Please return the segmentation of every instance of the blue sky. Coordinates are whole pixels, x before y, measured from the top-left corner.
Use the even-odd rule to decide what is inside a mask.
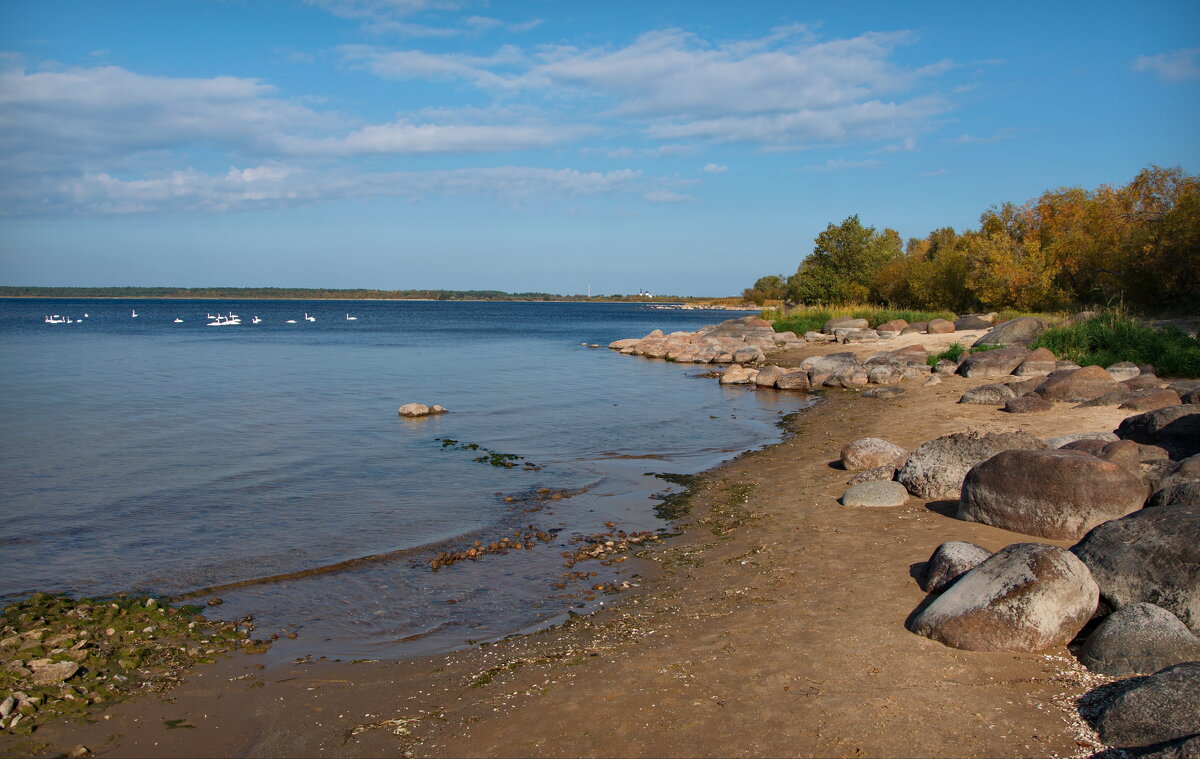
[[[1123,184],[1149,163],[1200,171],[1200,2],[1028,2],[609,2],[426,0],[199,0],[86,2],[32,0],[0,4],[0,284],[359,287],[616,293],[735,294],[762,274],[793,272],[825,225],[857,212],[864,223],[921,238],[936,227],[973,228],[986,207],[1061,186]]]

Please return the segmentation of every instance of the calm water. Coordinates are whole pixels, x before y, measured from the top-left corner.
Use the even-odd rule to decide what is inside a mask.
[[[702,368],[630,357],[582,346],[661,330],[692,329],[738,314],[653,310],[627,304],[245,301],[2,300],[0,304],[0,435],[3,531],[0,541],[0,599],[12,600],[42,589],[98,596],[130,591],[172,594],[312,570],[365,556],[387,556],[341,570],[220,590],[222,616],[255,613],[261,632],[296,631],[278,655],[400,656],[450,648],[538,624],[582,602],[583,582],[554,587],[563,570],[560,542],[432,572],[424,564],[437,549],[497,539],[516,526],[595,533],[610,519],[629,531],[660,528],[651,496],[666,486],[646,472],[694,472],[780,437],[774,422],[803,403],[795,396],[721,387],[712,379],[694,379]],[[472,461],[475,454],[441,448],[443,436],[523,456],[542,470],[501,469]],[[539,488],[588,489],[535,512],[521,496]],[[451,413],[418,421],[397,418],[396,407],[412,401],[443,404]],[[217,311],[241,314],[242,326],[207,327],[205,316]],[[83,320],[75,324],[44,324],[49,313]]]

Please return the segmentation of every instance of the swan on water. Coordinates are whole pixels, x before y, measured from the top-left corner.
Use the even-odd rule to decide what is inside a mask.
[[[296,324],[297,322],[296,320],[292,319],[285,322],[288,324]]]
[[[315,322],[316,318],[305,313],[303,318],[307,321],[311,322]]]
[[[135,309],[131,310],[131,318],[137,318],[138,316]]]
[[[252,323],[255,324],[261,323],[262,319],[256,315],[252,317]]]
[[[173,323],[183,323],[183,321],[182,319],[177,317],[173,321]]]
[[[347,313],[345,318],[347,319],[345,320],[357,320],[357,317],[353,316],[352,316]]]

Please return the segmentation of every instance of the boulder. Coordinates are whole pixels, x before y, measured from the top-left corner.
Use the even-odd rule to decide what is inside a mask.
[[[927,334],[946,334],[955,332],[955,328],[952,322],[942,319],[934,319],[929,321],[926,327]]]
[[[826,322],[822,328],[822,333],[832,334],[835,328],[852,329],[865,329],[869,327],[869,322],[865,319],[846,317],[835,317]]]
[[[923,322],[909,324],[911,325],[902,329],[900,335],[925,333],[927,330],[927,323]]]
[[[925,499],[958,499],[964,478],[971,468],[1005,450],[1018,449],[1040,449],[1045,447],[1039,439],[1024,431],[980,434],[976,432],[956,433],[924,443],[912,452],[896,477],[914,496]]]
[[[1200,640],[1174,615],[1161,607],[1147,603],[1136,603],[1124,607],[1110,615],[1089,636],[1080,654],[1080,660],[1088,669],[1102,674],[1119,677],[1151,673],[1185,661],[1200,661]]]
[[[1044,332],[1047,326],[1043,320],[1035,317],[1018,317],[995,327],[976,341],[973,345],[1023,345],[1034,340]]]
[[[1018,376],[1046,376],[1056,370],[1056,357],[1046,348],[1040,347],[1033,350],[1016,368],[1011,374]]]
[[[958,367],[958,362],[947,359],[940,359],[932,368],[934,373],[942,375],[952,375],[956,374]]]
[[[1105,444],[1099,453],[1098,457],[1124,467],[1134,473],[1139,473],[1142,454],[1140,446],[1132,441],[1121,440]]]
[[[1046,447],[1050,449],[1060,448],[1069,443],[1080,440],[1091,439],[1102,440],[1107,442],[1111,442],[1120,439],[1113,432],[1089,432],[1087,433],[1072,433],[1054,437],[1045,441]]]
[[[897,482],[876,480],[853,485],[846,490],[842,497],[841,501],[844,506],[866,508],[890,508],[902,506],[907,502],[909,495],[905,488]]]
[[[979,522],[1020,533],[1053,539],[1078,540],[1097,524],[1121,517],[1141,508],[1147,496],[1146,487],[1135,473],[1120,465],[1078,451],[1060,450],[1011,450],[1002,452],[972,468],[964,479],[957,516],[963,520]]]
[[[1035,377],[1032,379],[1005,383],[1014,393],[1018,397],[1029,395],[1035,392],[1045,381],[1044,377]]]
[[[905,390],[896,386],[883,386],[863,391],[862,397],[880,399],[885,399],[894,398],[905,394]]]
[[[732,353],[734,362],[743,364],[756,363],[765,360],[765,355],[759,347],[755,346],[746,346],[748,347],[738,349]]]
[[[965,315],[960,317],[953,322],[956,331],[979,330],[990,330],[993,326],[991,322],[983,319],[975,315]]]
[[[1060,450],[1068,450],[1081,451],[1093,456],[1100,456],[1107,445],[1115,441],[1108,441],[1095,438],[1085,438],[1072,441],[1060,446]]]
[[[1168,748],[1168,744],[1195,739],[1200,733],[1200,662],[1185,662],[1168,667],[1138,681],[1104,705],[1094,724],[1101,739],[1108,746],[1136,751],[1142,756],[1146,751]]]
[[[866,366],[885,365],[895,366],[916,365],[925,365],[929,353],[922,345],[911,345],[898,349],[877,353],[868,358],[864,363]]]
[[[957,372],[966,377],[997,377],[1011,375],[1015,370],[1027,357],[1031,355],[1031,351],[1020,347],[1008,347],[974,353],[964,359]]]
[[[1078,402],[1092,399],[1118,389],[1116,381],[1103,368],[1096,366],[1089,366],[1074,370],[1059,370],[1049,375],[1037,391],[1039,395],[1047,400],[1055,402]]]
[[[1196,634],[1200,634],[1200,536],[1200,506],[1174,505],[1167,508],[1141,509],[1121,518],[1103,523],[1092,529],[1071,551],[1087,564],[1101,590],[1102,601],[1106,608],[1115,610],[1134,603],[1147,602],[1161,606],[1177,616]]]
[[[867,367],[868,380],[869,384],[889,385],[900,383],[904,378],[903,370],[900,367],[889,364],[875,364]]]
[[[1135,378],[1141,373],[1139,367],[1132,362],[1127,361],[1115,363],[1106,369],[1114,379],[1119,382],[1129,380]]]
[[[398,416],[411,418],[446,413],[447,409],[439,405],[428,406],[424,404],[416,403],[408,403],[399,407],[398,412]]]
[[[991,556],[991,552],[973,543],[958,541],[951,541],[939,545],[927,561],[920,574],[918,581],[922,590],[931,593],[940,592],[951,585],[964,574],[977,566]]]
[[[1187,392],[1180,397],[1183,404],[1191,404],[1193,405],[1200,404],[1200,387]]]
[[[843,468],[849,471],[856,471],[886,466],[899,467],[903,466],[908,456],[908,452],[904,449],[887,441],[877,438],[864,438],[847,443],[842,447],[840,457]]]
[[[1165,449],[1176,458],[1184,458],[1200,453],[1200,407],[1195,404],[1183,404],[1175,406],[1169,406],[1128,417],[1122,421],[1116,432],[1119,437],[1141,443],[1156,445]]]
[[[785,374],[787,370],[775,365],[771,365],[760,368],[754,380],[754,384],[761,387],[774,387],[779,378]]]
[[[1185,506],[1200,507],[1200,481],[1191,481],[1169,484],[1156,490],[1146,504],[1146,508],[1152,508],[1178,506]]]
[[[811,386],[809,380],[809,372],[802,370],[795,370],[793,371],[788,371],[778,377],[775,383],[775,387],[781,390],[808,390]]]
[[[909,323],[903,319],[895,319],[878,325],[875,329],[878,331],[885,331],[900,332],[909,326]]]
[[[960,397],[958,403],[986,405],[1000,405],[1011,399],[1015,398],[1013,391],[1004,384],[985,384],[969,390]]]
[[[1137,411],[1149,411],[1170,406],[1177,406],[1182,404],[1181,398],[1174,390],[1165,389],[1149,389],[1141,391],[1135,391],[1138,395],[1120,404],[1118,408]]]
[[[808,371],[810,384],[815,387],[823,385],[825,381],[837,371],[846,366],[861,366],[855,354],[849,352],[830,353],[824,356],[810,356],[802,361],[798,368]]]
[[[611,349],[620,351],[619,350],[636,346],[641,340],[637,338],[628,338],[626,339],[620,339],[612,342],[607,346]]]
[[[861,364],[847,362],[833,371],[824,379],[823,384],[828,387],[857,388],[868,384],[868,375],[866,369]],[[810,371],[810,381],[812,376]]]
[[[800,338],[792,331],[786,331],[782,332],[777,332],[774,336],[775,343],[778,345],[796,341]]]
[[[812,331],[807,331],[804,336],[804,340],[807,342],[829,342],[835,339],[832,334],[828,334]]]
[[[894,479],[897,468],[894,466],[886,466],[886,465],[860,471],[848,480],[848,485],[856,485],[864,482],[881,481],[889,481]]]
[[[757,376],[757,370],[737,364],[733,364],[720,376],[719,383],[723,385],[736,384],[752,384]]]
[[[1096,608],[1098,589],[1082,562],[1069,552],[1054,546],[1032,543],[1019,543],[1005,547],[962,576],[912,619],[910,630],[955,648],[982,651],[1038,652],[1065,645],[1083,628]]]
[[[1084,408],[1105,406],[1114,407],[1119,406],[1153,390],[1133,390],[1119,385],[1118,389],[1104,394],[1078,404],[1077,408]]]
[[[1007,400],[1002,410],[1009,413],[1039,413],[1049,411],[1053,408],[1053,404],[1038,396],[1034,395],[1027,395]]]
[[[1142,372],[1130,379],[1119,382],[1121,385],[1131,390],[1146,389],[1156,389],[1162,387],[1165,383],[1153,373]]]
[[[71,677],[79,671],[80,663],[73,661],[52,661],[48,659],[36,659],[28,662],[28,667],[33,671],[32,680],[35,685],[50,685],[63,682]]]
[[[846,344],[878,341],[881,337],[877,331],[869,329],[843,330],[835,330],[835,335],[839,338],[841,342]]]

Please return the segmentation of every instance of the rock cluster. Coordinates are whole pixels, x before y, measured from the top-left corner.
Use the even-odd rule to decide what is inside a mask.
[[[399,407],[398,412],[399,417],[414,418],[445,413],[449,410],[444,407],[439,405],[428,406],[420,403],[408,403]]]

